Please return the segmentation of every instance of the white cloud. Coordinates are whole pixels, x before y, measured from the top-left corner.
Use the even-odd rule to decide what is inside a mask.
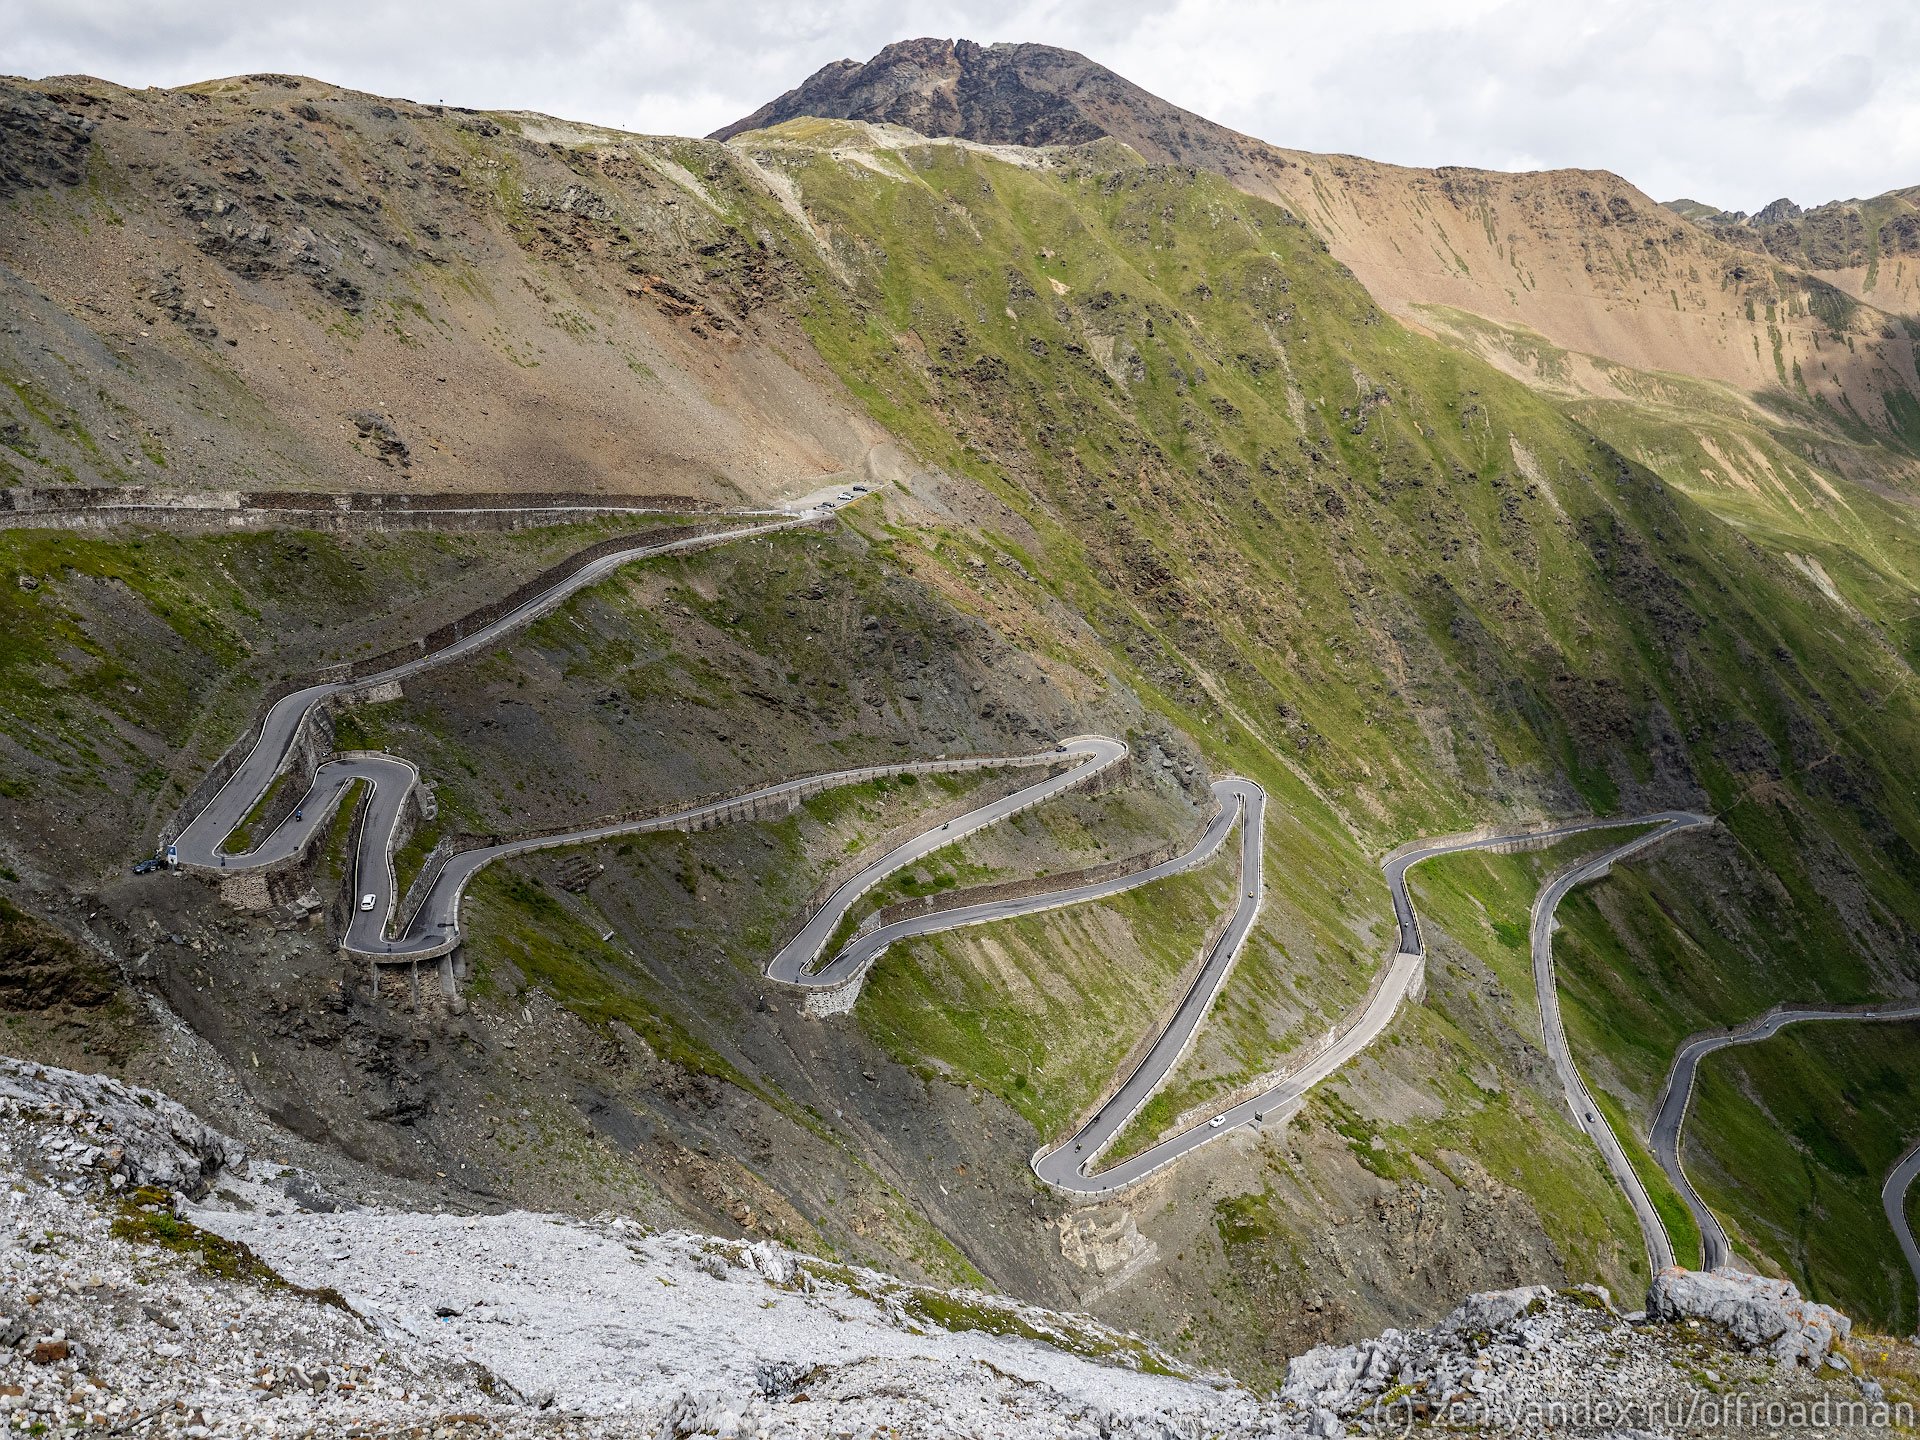
[[[1808,204],[1920,182],[1920,11],[1879,0],[1829,0],[1821,7],[1775,0],[1594,0],[1578,7],[1498,0],[1368,0],[1163,0],[872,0],[717,3],[684,0],[419,0],[405,6],[357,0],[300,9],[242,0],[12,0],[5,65],[31,75],[84,71],[129,84],[173,84],[255,70],[298,71],[369,91],[487,107],[533,109],[655,132],[703,133],[750,111],[831,59],[866,57],[891,40],[926,34],[1053,43],[1082,51],[1164,97],[1278,144],[1415,164],[1575,166],[1614,169],[1662,199],[1681,194],[1749,210],[1782,193]]]

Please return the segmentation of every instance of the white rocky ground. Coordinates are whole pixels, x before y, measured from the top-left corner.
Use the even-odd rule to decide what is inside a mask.
[[[87,1076],[0,1059],[0,1167],[9,1185],[0,1233],[0,1420],[14,1432],[173,1435],[492,1437],[876,1436],[1277,1437],[1438,1429],[1529,1434],[1802,1434],[1837,1419],[1854,1434],[1883,1429],[1880,1388],[1828,1350],[1848,1337],[1845,1320],[1777,1282],[1672,1272],[1655,1285],[1652,1319],[1618,1316],[1601,1296],[1532,1289],[1473,1297],[1439,1326],[1300,1356],[1279,1398],[1157,1370],[1167,1363],[1141,1342],[1095,1324],[979,1294],[937,1292],[760,1244],[520,1213],[473,1217],[342,1208],[299,1172],[254,1159],[164,1097]]]

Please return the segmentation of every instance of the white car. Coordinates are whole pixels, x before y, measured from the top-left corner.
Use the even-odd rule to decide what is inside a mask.
[[[361,912],[371,912],[375,907],[378,897],[373,893],[366,893],[361,898],[359,908]]]
[[[1213,1117],[1208,1123],[1210,1128],[1219,1128],[1224,1125],[1226,1118],[1224,1114]]]

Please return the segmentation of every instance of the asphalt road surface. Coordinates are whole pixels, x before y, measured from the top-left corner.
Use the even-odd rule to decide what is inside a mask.
[[[1731,1031],[1691,1036],[1677,1051],[1652,1125],[1650,1139],[1657,1161],[1694,1216],[1702,1237],[1703,1268],[1739,1267],[1723,1227],[1687,1178],[1679,1152],[1700,1061],[1723,1047],[1756,1043],[1771,1038],[1786,1026],[1809,1021],[1891,1021],[1920,1018],[1920,1002],[1898,1002],[1885,1006],[1850,1009],[1800,1007],[1776,1009]],[[1920,1257],[1905,1223],[1902,1201],[1907,1182],[1912,1178],[1915,1156],[1911,1153],[1896,1166],[1882,1195],[1889,1219],[1920,1282]],[[1896,1192],[1892,1187],[1904,1168],[1907,1172]]]
[[[1883,1186],[1882,1195],[1883,1210],[1897,1238],[1918,1286],[1920,1286],[1920,1252],[1905,1214],[1905,1196],[1920,1168],[1920,1143],[1916,1143],[1895,1165]]]
[[[427,669],[487,650],[510,633],[558,607],[576,593],[632,561],[691,551],[808,524],[833,507],[834,501],[815,496],[797,503],[801,508],[787,519],[614,551],[595,560],[507,614],[438,650],[360,679],[312,684],[282,697],[269,708],[255,743],[223,787],[171,842],[178,866],[218,873],[260,868],[296,853],[329,819],[346,780],[365,778],[373,789],[359,853],[348,947],[381,953],[394,900],[390,859],[392,835],[408,790],[419,779],[411,764],[389,757],[358,755],[323,763],[296,811],[250,852],[229,855],[223,845],[278,778],[303,723],[316,705],[326,699],[409,678]],[[365,894],[376,897],[371,911],[359,908]]]
[[[1128,755],[1126,744],[1110,737],[1088,736],[1062,742],[1056,755],[1075,759],[1073,767],[917,835],[863,867],[835,890],[804,927],[775,954],[765,973],[779,982],[807,988],[832,988],[860,973],[893,940],[909,934],[926,934],[981,920],[955,921],[956,911],[942,912],[889,926],[858,940],[816,972],[813,968],[836,929],[857,900],[888,876],[934,852],[1080,784]],[[972,908],[996,912],[979,919],[997,919],[1042,908],[1021,900]]]

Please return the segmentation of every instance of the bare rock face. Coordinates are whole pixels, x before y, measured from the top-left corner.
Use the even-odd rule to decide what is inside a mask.
[[[960,137],[994,143],[1045,145],[1086,143],[1103,133],[1059,89],[1071,90],[1073,81],[1095,75],[1118,80],[1079,55],[1049,47],[1010,45],[982,46],[971,41],[922,38],[891,44],[865,64],[846,59],[822,68],[800,86],[711,137],[720,139],[803,115],[885,122],[902,125],[928,135]],[[1055,82],[1036,84],[1026,73],[1028,61],[1037,59]]]
[[[1669,1321],[1695,1319],[1721,1326],[1745,1349],[1815,1367],[1850,1334],[1851,1320],[1832,1307],[1804,1300],[1792,1283],[1725,1268],[1706,1273],[1670,1267],[1655,1278],[1646,1300],[1648,1317]]]
[[[1090,1298],[1109,1291],[1142,1272],[1160,1258],[1158,1245],[1140,1233],[1132,1212],[1120,1207],[1116,1213],[1105,1209],[1063,1214],[1057,1224],[1062,1256],[1094,1279],[1084,1298]]]
[[[412,462],[410,450],[397,429],[387,417],[375,411],[363,410],[348,415],[361,438],[372,444],[378,456],[384,463],[397,468],[409,468]]]
[[[201,1198],[224,1168],[240,1165],[246,1156],[243,1146],[201,1122],[181,1105],[163,1095],[109,1078],[0,1057],[0,1112],[22,1118],[54,1121],[39,1135],[39,1168],[52,1173],[78,1172],[104,1178],[113,1186],[154,1186]]]
[[[0,199],[22,189],[77,185],[84,179],[86,162],[95,123],[64,108],[55,98],[11,93],[0,99]]]

